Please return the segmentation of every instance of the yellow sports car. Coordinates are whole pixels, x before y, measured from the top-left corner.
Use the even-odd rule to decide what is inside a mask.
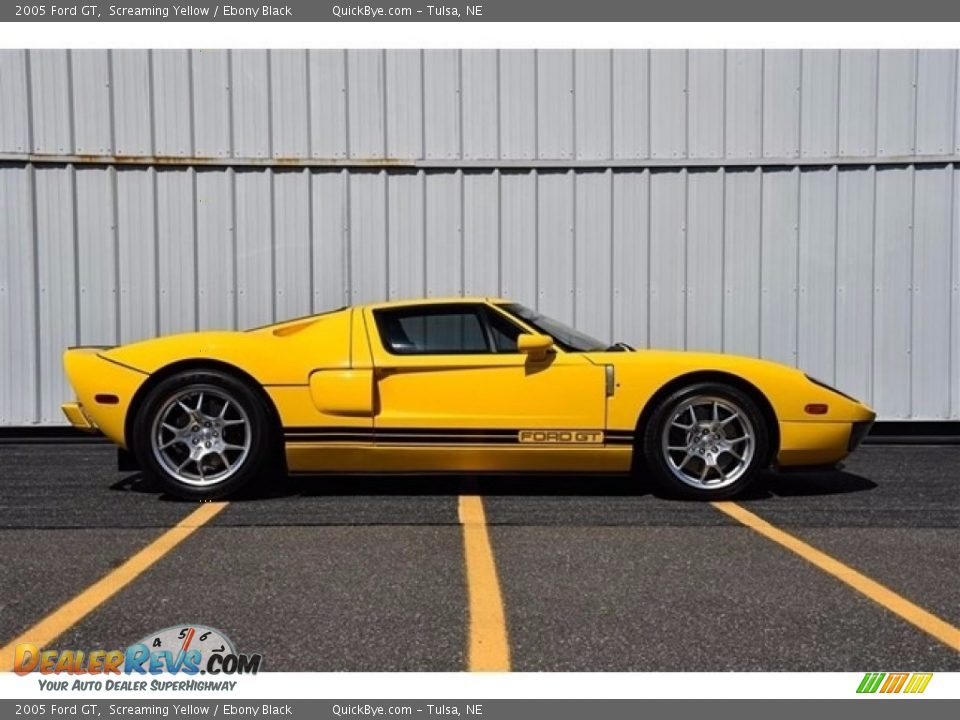
[[[275,472],[570,471],[647,473],[674,494],[701,499],[728,498],[742,491],[763,468],[836,464],[859,444],[876,416],[867,406],[791,367],[751,358],[719,354],[633,349],[621,342],[610,346],[521,305],[489,298],[448,298],[355,306],[242,332],[200,332],[163,337],[122,346],[69,348],[64,355],[65,368],[78,400],[62,407],[73,426],[102,432],[173,493],[186,498],[222,498],[256,478],[268,479]]]

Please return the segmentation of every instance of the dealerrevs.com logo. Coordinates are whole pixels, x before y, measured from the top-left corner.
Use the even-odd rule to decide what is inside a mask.
[[[887,673],[879,672],[868,672],[864,676],[859,685],[856,692],[860,694],[872,694],[876,693],[887,694],[919,694],[924,692],[934,673],[920,673],[898,672]]]
[[[172,626],[151,634],[122,650],[42,649],[31,643],[18,644],[15,650],[14,671],[21,676],[36,672],[42,675],[120,675],[137,676],[170,674],[191,676],[208,675],[212,676],[254,674],[260,670],[263,655],[237,653],[232,642],[220,630],[200,625]],[[106,687],[99,680],[73,683],[42,680],[43,689],[62,690],[72,689],[147,690],[147,681],[121,681],[108,679]],[[151,682],[150,689],[233,689],[234,683],[211,683],[190,682],[188,687],[166,687],[166,683]]]

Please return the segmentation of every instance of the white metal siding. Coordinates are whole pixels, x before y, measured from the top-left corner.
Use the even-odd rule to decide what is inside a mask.
[[[884,419],[960,419],[960,87],[956,51],[195,51],[0,51],[0,424],[60,423],[58,406],[69,394],[59,362],[64,345],[124,342],[193,328],[246,327],[351,302],[464,293],[512,296],[606,339],[647,346],[732,351],[797,365],[875,405]]]

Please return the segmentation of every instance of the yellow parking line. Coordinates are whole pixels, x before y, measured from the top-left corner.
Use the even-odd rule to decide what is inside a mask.
[[[779,529],[753,513],[732,502],[713,502],[714,507],[772,541],[790,550],[822,570],[838,579],[898,616],[955,650],[960,651],[960,629],[954,626],[915,604],[888,588],[797,538]]]
[[[459,497],[459,518],[463,528],[469,611],[469,637],[468,670],[473,671],[510,671],[510,660],[504,609],[481,497],[474,495],[464,495]]]
[[[20,643],[33,643],[42,649],[135,579],[200,527],[204,525],[227,506],[226,502],[204,503],[163,534],[112,571],[0,649],[0,671],[8,671],[13,669],[15,648]]]

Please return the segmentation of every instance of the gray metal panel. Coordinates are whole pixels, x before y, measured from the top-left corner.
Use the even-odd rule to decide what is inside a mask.
[[[386,205],[386,172],[350,174],[349,179],[349,190],[350,196],[349,215],[350,237],[349,245],[350,281],[350,303],[360,303],[382,299],[387,291],[387,273],[386,232],[387,228]]]
[[[687,64],[687,52],[680,50],[655,51],[651,54],[650,77],[650,105],[651,109],[650,144],[652,158],[674,158],[686,156],[687,90],[686,84]]]
[[[770,158],[792,158],[799,156],[800,132],[800,112],[801,66],[800,50],[768,50],[764,52],[763,75],[763,156]]]
[[[574,176],[575,187],[574,280],[574,319],[577,326],[589,334],[602,340],[615,341],[613,336],[611,299],[608,293],[596,293],[598,287],[610,288],[612,284],[613,262],[612,192],[613,172],[608,170],[604,172],[581,173]]]
[[[196,154],[200,156],[219,157],[229,157],[231,153],[231,117],[230,60],[229,51],[221,50],[194,50],[192,54],[194,101],[196,110],[195,129]]]
[[[43,331],[39,326],[36,277],[37,273],[34,219],[33,168],[12,166],[0,171],[0,289],[0,393],[0,423],[16,425],[38,422],[40,373],[38,340]]]
[[[498,158],[500,154],[499,145],[499,52],[494,50],[463,50],[461,54],[461,65],[462,87],[461,91],[463,158],[469,160]]]
[[[613,181],[612,223],[613,235],[612,339],[634,343],[639,347],[649,346],[649,305],[647,288],[649,283],[650,213],[650,171],[625,173],[614,172]]]
[[[728,158],[756,158],[762,156],[763,61],[763,52],[758,50],[728,50],[726,56],[726,105],[725,118],[726,154]]]
[[[797,346],[797,286],[798,230],[799,168],[788,170],[774,170],[763,175],[762,192],[762,227],[761,242],[760,353],[762,357],[790,365],[796,364]]]
[[[537,194],[537,177],[535,173],[505,173],[501,174],[500,217],[500,261],[501,295],[532,307],[537,307],[538,299],[536,263],[536,242],[538,229]]]
[[[612,84],[615,89],[612,106],[613,118],[613,155],[615,159],[635,159],[649,157],[650,125],[650,99],[649,95],[650,67],[649,62],[650,52],[645,50],[623,50],[614,52],[612,63]]]
[[[422,88],[422,61],[423,52],[419,50],[388,50],[385,57],[386,79],[386,111],[387,157],[394,158],[419,158],[424,156],[424,104]]]
[[[950,347],[951,359],[950,379],[951,413],[950,418],[960,418],[960,167],[954,166],[953,171],[953,190],[952,237],[951,273],[950,327],[951,341]],[[960,99],[960,91],[957,98]]]
[[[954,139],[955,145],[954,149],[957,154],[960,154],[960,49],[957,52],[957,62],[955,70],[956,83],[954,91],[955,104],[954,111]]]
[[[32,150],[30,140],[31,124],[28,112],[29,104],[27,86],[27,50],[0,51],[0,108],[4,108],[0,116],[0,149],[15,152],[28,152]]]
[[[573,97],[575,104],[574,128],[575,132],[574,144],[577,159],[605,159],[613,156],[612,141],[613,128],[612,111],[613,84],[611,72],[611,60],[613,51],[603,50],[575,50],[574,65],[575,72]]]
[[[952,149],[956,119],[957,50],[920,50],[918,54],[917,83],[917,112],[916,151],[918,155],[932,155],[949,153]]]
[[[62,368],[63,348],[79,343],[79,330],[76,309],[76,253],[73,218],[74,188],[72,171],[35,174],[37,241],[38,323],[41,330],[38,339],[38,372],[34,375],[40,378],[40,400],[38,421],[42,423],[61,422],[60,404],[72,394]],[[18,303],[14,305],[23,313],[23,307]],[[34,421],[32,411],[28,420]],[[30,316],[25,312],[22,321]],[[23,352],[26,348],[12,348]]]
[[[302,50],[272,50],[270,63],[271,75],[270,83],[271,93],[270,105],[272,137],[272,155],[277,158],[297,158],[310,157],[309,142],[309,105],[307,70],[307,52]]]
[[[305,170],[274,172],[274,234],[275,258],[274,273],[275,295],[274,307],[277,319],[303,316],[311,312],[312,277],[311,248],[311,211],[310,172]]]
[[[115,168],[83,167],[76,170],[77,257],[79,298],[79,321],[83,344],[112,345],[119,341],[119,324],[117,295],[118,266],[116,224]]]
[[[538,175],[536,208],[538,213],[537,231],[534,240],[536,247],[537,307],[541,312],[571,324],[574,319],[574,178],[572,172],[564,173],[543,173]]]
[[[462,294],[463,259],[462,254],[462,216],[461,189],[462,174],[458,171],[426,174],[422,187],[425,194],[425,246],[426,292],[428,297],[438,297]]]
[[[500,176],[499,171],[486,174],[465,173],[463,177],[464,191],[463,223],[464,233],[463,267],[464,273],[464,293],[470,295],[500,296]]]
[[[655,172],[651,173],[650,210],[650,281],[649,285],[650,331],[649,344],[654,347],[671,348],[685,348],[686,280],[684,259],[686,255],[686,191],[687,171],[675,172]]]
[[[688,211],[687,227],[686,280],[687,284],[686,347],[693,350],[719,351],[723,344],[723,323],[724,301],[723,278],[724,228],[724,188],[725,176],[722,170],[692,172],[688,173],[687,207]]]
[[[839,132],[840,66],[840,52],[835,50],[803,50],[802,56],[801,81],[801,155],[806,158],[825,158],[837,156]]]
[[[460,293],[503,295],[546,310],[605,340],[765,355],[799,366],[874,404],[882,418],[960,419],[960,184],[950,153],[960,152],[956,51],[577,51],[218,51],[0,51],[0,219],[0,423],[60,422],[57,406],[67,392],[58,356],[64,344],[124,341],[199,327],[249,326],[353,301]],[[284,166],[348,157],[382,166],[376,169]],[[393,160],[441,162],[446,167],[414,170],[388,167]],[[152,155],[202,156],[176,167],[149,163]],[[37,150],[55,154],[33,167],[24,153]],[[649,163],[651,137],[659,169],[628,166]],[[765,157],[769,167],[743,165]],[[246,168],[260,159],[273,167]]]
[[[514,297],[602,337],[643,345],[713,349],[767,356],[800,367],[874,403],[883,418],[954,418],[958,284],[956,167],[724,169],[515,172],[243,170],[42,165],[38,169],[8,164],[0,172],[3,194],[2,336],[6,346],[25,351],[3,362],[38,380],[14,385],[5,376],[4,422],[55,422],[64,386],[59,364],[59,349],[69,343],[110,343],[200,327],[250,326],[348,302],[395,297],[476,293]],[[37,176],[35,201],[30,177]]]
[[[315,175],[312,182],[313,234],[313,267],[314,289],[313,310],[341,307],[349,302],[351,271],[349,253],[349,175],[344,172],[322,172]]]
[[[119,290],[119,334],[122,344],[156,336],[159,332],[157,320],[156,227],[154,221],[156,217],[155,198],[155,170],[151,168],[133,168],[116,173],[117,211],[117,271]]]
[[[762,176],[760,170],[750,171],[727,171],[726,176],[724,219],[724,254],[723,263],[724,285],[724,324],[723,351],[752,356],[760,356],[760,329],[761,195]]]
[[[388,218],[387,233],[388,279],[388,297],[392,299],[425,296],[427,291],[425,243],[425,175],[421,172],[414,174],[392,174],[387,177]]]
[[[30,51],[0,51],[0,94],[9,106],[0,125],[0,152],[71,154],[75,161],[164,155],[248,161],[336,161],[383,162],[385,158],[433,163],[500,159],[523,162],[677,161],[681,158],[779,161],[910,156],[950,158],[960,151],[957,117],[957,50],[654,50],[550,50],[360,50]]]
[[[154,154],[153,145],[153,103],[152,50],[112,50],[113,78],[113,111],[115,127],[115,152],[122,156],[141,156]]]
[[[535,51],[521,50],[502,50],[500,54],[499,71],[499,111],[500,157],[507,159],[531,159],[536,157],[537,140],[536,89],[537,75],[536,70],[537,60]]]
[[[233,173],[215,170],[199,170],[196,174],[197,281],[197,314],[199,325],[204,328],[229,329],[234,325],[235,274],[233,261],[233,222],[234,214],[232,185]]]
[[[946,389],[950,387],[950,320],[951,294],[952,222],[955,209],[953,205],[953,170],[947,166],[918,169],[916,175],[911,286],[913,290],[910,346],[911,372],[911,415],[947,419],[950,412],[950,397]]]
[[[194,330],[198,328],[197,309],[197,277],[198,271],[196,243],[197,225],[196,196],[195,192],[196,172],[192,169],[157,169],[157,235],[158,245],[157,270],[159,278],[159,331],[164,334]]]
[[[459,158],[461,154],[461,133],[460,66],[459,51],[449,50],[437,50],[423,55],[423,125],[425,157],[429,159],[448,159]]]
[[[842,50],[840,54],[839,127],[839,157],[873,156],[877,152],[878,66],[878,50]]]
[[[267,51],[256,50],[232,50],[231,55],[232,74],[231,87],[234,138],[233,145],[234,154],[239,157],[263,158],[271,156],[270,99],[270,77]]]
[[[33,152],[44,154],[66,154],[73,151],[73,103],[70,75],[69,50],[30,50],[29,54],[32,121]]]
[[[347,154],[347,96],[346,51],[334,50],[310,50],[309,57],[310,96],[309,101],[310,131],[310,142],[313,158],[345,158]]]
[[[386,150],[386,128],[384,120],[384,95],[385,89],[384,68],[385,60],[383,51],[365,50],[348,50],[347,57],[349,157],[384,157]]]
[[[236,279],[237,325],[241,328],[254,327],[270,323],[273,318],[273,279],[274,269],[273,217],[271,197],[272,187],[272,172],[268,170],[238,171],[234,175],[236,258]]]
[[[809,170],[801,172],[800,185],[798,272],[796,363],[815,376],[830,382],[835,382],[835,368],[838,306],[840,297],[848,290],[839,285],[838,254],[838,205],[837,168],[827,170]],[[870,306],[870,296],[856,298],[867,302],[859,308]],[[864,276],[861,268],[853,266],[855,276]]]
[[[876,172],[875,168],[852,168],[840,170],[837,178],[836,293],[836,347],[833,362],[836,370],[831,373],[837,386],[854,396],[875,404],[878,399],[874,391],[875,274]],[[806,365],[805,355],[801,352],[800,361]],[[817,367],[811,366],[811,371],[818,372]]]
[[[536,109],[537,125],[537,156],[541,159],[571,159],[574,155],[574,71],[572,50],[538,50],[537,55],[537,105]]]
[[[916,110],[917,52],[913,50],[894,50],[879,53],[878,97],[876,114],[877,134],[877,147],[876,152],[878,156],[902,156],[914,154],[916,138]]]
[[[76,154],[93,155],[106,155],[113,154],[111,100],[111,72],[109,51],[101,50],[73,50],[70,54],[72,64],[71,69],[71,76],[73,80],[73,112],[74,116],[75,150]]]
[[[726,53],[722,50],[690,50],[688,54],[688,66],[689,86],[688,95],[689,109],[688,132],[689,156],[699,158],[722,158],[724,154],[724,127],[725,63]]]
[[[911,410],[911,328],[912,302],[911,271],[913,251],[913,204],[901,200],[914,197],[914,169],[897,167],[878,170],[876,180],[875,273],[876,291],[874,311],[874,397],[882,401],[885,416],[891,418],[909,418]]]
[[[162,156],[187,157],[194,155],[193,138],[194,113],[191,68],[192,62],[191,51],[178,50],[174,51],[153,52],[153,66],[155,153]]]

